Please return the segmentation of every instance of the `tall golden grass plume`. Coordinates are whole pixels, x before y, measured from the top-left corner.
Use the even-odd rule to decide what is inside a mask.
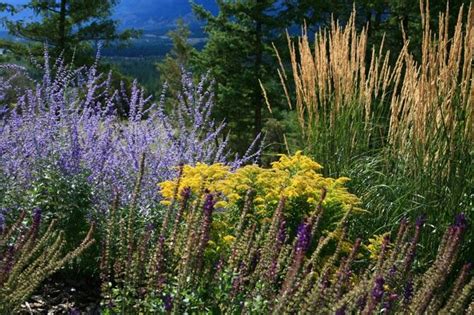
[[[366,126],[366,131],[370,133],[369,127],[372,118],[374,102],[384,102],[387,95],[389,86],[393,79],[393,71],[389,64],[389,53],[383,51],[383,40],[378,51],[374,48],[368,50],[368,35],[366,26],[357,33],[354,10],[347,23],[342,27],[338,21],[332,20],[329,29],[319,31],[315,34],[314,47],[309,38],[305,25],[302,30],[302,35],[293,41],[287,34],[290,54],[291,72],[295,87],[295,106],[288,95],[288,77],[280,57],[277,53],[280,65],[279,74],[290,108],[295,107],[298,113],[298,120],[305,137],[313,140],[315,126],[323,124],[329,128],[335,128],[340,115],[344,113],[354,116],[360,114]]]
[[[280,67],[278,71],[289,106],[296,109],[304,143],[308,151],[314,153],[328,165],[336,157],[347,160],[356,155],[374,148],[373,139],[377,139],[377,148],[389,148],[390,156],[414,166],[407,169],[408,173],[423,172],[427,166],[436,165],[437,170],[430,168],[435,177],[445,180],[460,172],[460,160],[465,160],[468,147],[474,145],[474,74],[473,70],[474,56],[474,16],[472,5],[461,7],[453,29],[449,24],[450,17],[449,6],[438,18],[438,27],[435,32],[430,25],[429,2],[420,1],[422,36],[419,61],[412,53],[408,36],[404,34],[404,43],[393,64],[389,62],[389,53],[384,48],[384,39],[379,44],[379,49],[368,47],[368,35],[366,26],[357,32],[354,11],[345,25],[333,20],[329,28],[318,30],[313,43],[310,39],[305,25],[300,36],[293,39],[287,34],[290,57],[289,74],[285,70],[285,66],[277,52]],[[294,105],[289,92],[290,79],[294,85]]]
[[[460,139],[465,144],[473,143],[473,102],[474,84],[472,68],[474,53],[474,24],[472,3],[467,10],[467,15],[464,14],[465,7],[460,8],[452,36],[449,31],[449,9],[440,14],[437,35],[430,27],[430,14],[428,2],[420,1],[423,33],[421,52],[421,61],[417,62],[413,56],[405,49],[400,54],[404,68],[403,73],[396,81],[394,94],[391,100],[391,110],[389,136],[389,140],[394,150],[398,151],[400,155],[408,160],[415,158],[421,159],[425,165],[434,163],[455,153]],[[448,164],[454,159],[446,159]]]

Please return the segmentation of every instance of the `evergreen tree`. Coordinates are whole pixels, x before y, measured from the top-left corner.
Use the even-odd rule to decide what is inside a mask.
[[[327,25],[331,20],[332,18],[337,19],[344,20],[348,18],[353,8],[353,1],[347,0],[336,0],[332,1],[318,0],[283,0],[282,3],[285,7],[283,14],[286,19],[290,20],[293,25],[300,26],[306,24],[313,33],[321,26]],[[358,4],[361,1],[357,1]]]
[[[118,0],[31,0],[26,4],[13,8],[4,3],[0,4],[0,8],[8,10],[13,14],[26,10],[32,10],[39,20],[30,21],[6,19],[2,21],[11,35],[24,39],[29,43],[40,43],[35,47],[41,46],[46,43],[49,47],[51,53],[62,53],[68,58],[75,52],[79,52],[79,56],[90,55],[93,42],[101,41],[107,44],[113,41],[125,41],[140,33],[133,30],[117,31],[117,22],[110,17],[114,6],[118,3]],[[17,53],[24,53],[25,44],[21,44],[2,41],[1,45]]]
[[[402,48],[404,35],[408,38],[413,47],[420,45],[422,32],[421,31],[420,0],[362,0],[358,1],[340,0],[331,1],[319,0],[283,0],[282,4],[286,7],[284,14],[286,19],[290,20],[293,25],[307,25],[311,34],[316,31],[322,26],[328,25],[332,19],[338,20],[343,22],[347,20],[354,8],[357,14],[357,22],[360,27],[367,27],[371,43],[380,43],[384,36],[385,47],[393,52],[391,56],[396,56],[398,51]],[[443,0],[423,0],[423,5],[429,4],[433,26],[437,24],[439,13],[446,10],[447,2]],[[467,8],[472,0],[450,0],[449,5],[451,12],[457,12],[462,4]],[[455,24],[456,15],[452,15],[450,24],[452,28]]]
[[[197,16],[206,22],[205,30],[209,38],[205,48],[192,60],[196,69],[203,71],[209,70],[216,81],[217,106],[216,111],[218,118],[226,119],[234,137],[233,142],[235,148],[241,150],[247,146],[252,138],[261,133],[264,122],[264,110],[265,102],[260,83],[264,85],[273,80],[277,79],[275,63],[271,43],[281,38],[284,33],[285,21],[278,17],[281,7],[278,0],[240,0],[238,1],[218,1],[219,13],[215,16],[201,6],[193,4],[193,9]]]
[[[167,53],[164,59],[156,65],[160,75],[160,82],[162,86],[165,82],[168,87],[168,91],[172,96],[176,96],[181,87],[181,72],[185,69],[189,69],[191,60],[196,53],[196,49],[189,43],[189,37],[191,33],[188,26],[183,19],[178,19],[176,29],[169,32],[168,34],[173,44],[171,51]],[[169,97],[167,101],[176,101],[177,97]]]

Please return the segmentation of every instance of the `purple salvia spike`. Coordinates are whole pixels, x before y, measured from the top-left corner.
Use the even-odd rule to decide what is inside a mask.
[[[403,294],[403,301],[404,305],[408,305],[410,304],[414,294],[414,290],[413,281],[414,280],[410,279],[405,283]]]
[[[308,223],[303,223],[299,225],[297,232],[297,241],[295,247],[296,252],[298,253],[302,253],[306,252],[310,244],[311,238],[311,225]]]
[[[464,230],[467,228],[468,224],[466,216],[464,213],[459,213],[457,216],[456,214],[454,226],[462,230]]]
[[[173,297],[171,295],[167,294],[164,297],[163,295],[163,300],[165,311],[170,312],[172,311],[173,307]]]
[[[397,300],[398,299],[398,295],[394,293],[392,293],[384,300],[382,308],[384,314],[390,314],[391,312],[391,310],[394,304]]]
[[[367,294],[364,294],[364,295],[358,298],[356,304],[357,308],[361,311],[363,311],[367,303]]]
[[[335,314],[338,315],[345,315],[346,313],[346,307],[344,306],[336,310]]]
[[[382,301],[382,298],[384,294],[384,287],[385,281],[383,277],[381,276],[377,276],[371,292],[369,301],[365,309],[364,313],[368,314],[372,314],[376,308],[378,304]]]

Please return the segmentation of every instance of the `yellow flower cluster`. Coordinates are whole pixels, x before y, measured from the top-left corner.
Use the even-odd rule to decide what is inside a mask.
[[[216,186],[217,185],[230,174],[228,167],[220,163],[209,165],[201,163],[197,163],[195,166],[185,165],[183,169],[182,177],[180,179],[180,183],[179,192],[186,187],[190,188],[193,194],[202,195],[206,189],[212,192],[216,192],[218,190]],[[172,181],[166,181],[159,184],[162,196],[165,198],[161,203],[165,205],[169,205],[174,197],[175,190],[178,180],[176,179]]]
[[[231,172],[229,168],[222,164],[207,165],[199,163],[195,166],[184,165],[179,190],[189,187],[194,195],[201,196],[206,189],[221,197],[215,207],[225,207],[233,205],[243,198],[249,189],[255,190],[256,194],[254,201],[256,213],[265,217],[268,210],[274,208],[281,196],[285,196],[290,202],[294,200],[306,201],[311,207],[319,204],[323,188],[327,192],[324,204],[338,204],[345,210],[352,208],[356,211],[359,200],[356,196],[348,192],[344,185],[349,179],[343,177],[336,179],[323,177],[320,172],[321,166],[310,158],[297,151],[293,156],[281,155],[279,161],[272,163],[272,167],[267,169],[252,165],[246,166]],[[173,198],[178,179],[160,183],[161,193],[164,198],[163,204],[169,204]]]
[[[382,245],[386,236],[390,234],[386,233],[385,233],[383,234],[375,235],[371,238],[369,238],[369,243],[366,247],[366,250],[369,251],[371,260],[377,260],[380,254],[382,249]]]

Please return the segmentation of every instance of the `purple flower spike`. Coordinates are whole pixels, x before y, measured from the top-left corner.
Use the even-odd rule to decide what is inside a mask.
[[[367,295],[365,294],[359,298],[356,303],[357,306],[359,310],[363,311],[367,303]]]
[[[282,220],[282,221],[279,228],[277,236],[277,240],[278,244],[282,244],[285,241],[286,237],[286,224],[285,220]]]
[[[15,248],[13,245],[9,245],[11,246],[8,246],[6,257],[6,262],[4,266],[4,272],[5,274],[9,274],[13,267],[14,261],[15,252]]]
[[[474,264],[470,262],[466,264],[465,267],[468,272],[472,270],[473,265]]]
[[[36,207],[33,211],[33,220],[31,228],[31,233],[33,233],[33,239],[36,239],[39,229],[41,221],[41,218],[42,214],[41,209],[37,208]]]
[[[454,226],[460,228],[461,230],[465,230],[467,228],[468,224],[466,217],[464,213],[459,213],[457,216],[456,214]]]
[[[80,310],[76,309],[78,308],[74,308],[69,311],[69,315],[79,315],[81,314]]]
[[[424,214],[420,215],[416,220],[416,227],[420,228],[423,227],[423,226],[426,221],[426,215]]]
[[[329,288],[331,285],[331,280],[330,282],[329,277],[327,273],[323,275],[323,278],[321,284],[321,289],[323,290]]]
[[[0,210],[0,235],[2,234],[5,227],[5,219],[4,215]]]
[[[41,221],[42,212],[40,208],[35,208],[33,211],[33,226],[38,227]]]
[[[255,269],[257,265],[260,260],[261,253],[259,252],[261,251],[257,251],[255,255],[253,256],[251,261],[250,264],[250,269],[253,270]]]
[[[191,191],[190,187],[185,187],[181,192],[181,197],[185,200],[189,199],[190,195],[191,195]]]
[[[210,216],[212,213],[213,212],[215,203],[214,198],[212,194],[207,194],[206,197],[203,208],[204,214],[206,216]]]
[[[150,232],[154,230],[155,230],[156,226],[156,225],[152,223],[148,223],[146,226],[146,232]]]
[[[395,276],[398,269],[397,268],[395,264],[389,269],[389,273],[390,277],[394,277]]]
[[[297,234],[296,251],[299,252],[306,252],[310,244],[311,238],[311,224],[307,223],[302,223],[298,228]]]
[[[373,298],[377,303],[380,302],[384,293],[384,287],[385,281],[383,277],[380,276],[376,278],[374,287],[372,291],[372,296]]]
[[[388,298],[384,301],[383,306],[384,312],[385,314],[389,313],[394,303],[398,298],[398,295],[394,293],[393,293],[388,296]]]
[[[338,315],[345,315],[346,313],[346,309],[345,311],[346,307],[344,306],[342,307],[337,310],[336,310],[335,314]]]
[[[198,257],[197,262],[197,269],[200,270],[203,264],[203,255],[206,247],[210,238],[210,229],[212,222],[212,213],[214,209],[214,205],[215,203],[213,194],[207,194],[204,201],[203,210],[203,219],[201,223],[201,230],[200,234],[201,234],[198,247],[196,256]]]
[[[414,290],[413,286],[413,282],[410,278],[405,285],[404,290],[404,300],[403,300],[405,305],[409,304],[413,296]]]
[[[164,307],[167,312],[171,311],[173,307],[173,297],[171,295],[167,294],[162,298],[164,305]]]

